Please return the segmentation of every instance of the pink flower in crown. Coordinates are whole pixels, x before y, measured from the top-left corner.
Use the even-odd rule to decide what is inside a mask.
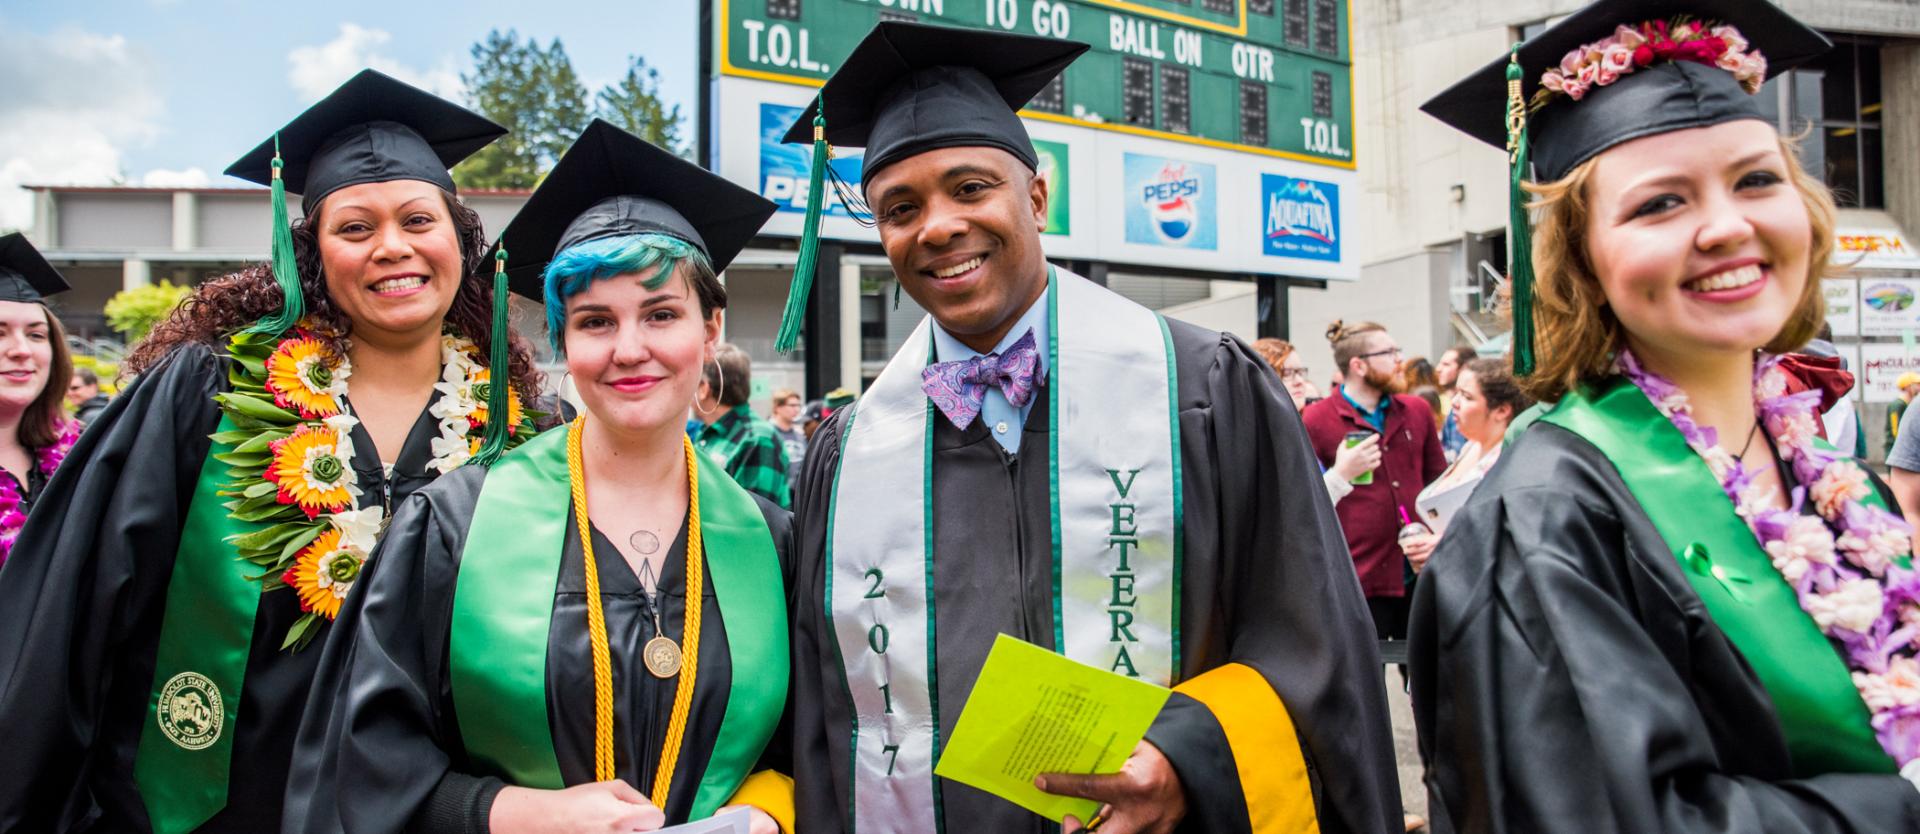
[[[1854,683],[1869,709],[1874,712],[1883,712],[1902,707],[1920,707],[1920,661],[1912,657],[1894,657],[1889,662],[1885,671],[1879,674],[1858,671],[1851,673]]]
[[[1620,74],[1602,65],[1596,69],[1594,86],[1599,87],[1608,86],[1617,81]]]
[[[1711,28],[1711,35],[1724,41],[1731,52],[1744,52],[1750,45],[1743,35],[1734,27],[1727,24]]]
[[[1865,633],[1871,630],[1883,611],[1883,596],[1880,584],[1869,579],[1843,581],[1836,589],[1828,593],[1806,593],[1801,597],[1803,609],[1812,617],[1823,632],[1831,634],[1836,628],[1856,633]]]
[[[1598,68],[1597,64],[1591,63],[1584,63],[1579,70],[1579,79],[1584,86],[1591,87],[1597,85],[1598,75]]]
[[[1559,70],[1564,77],[1572,78],[1578,76],[1581,68],[1585,62],[1585,48],[1577,48],[1566,53],[1559,65]]]
[[[1694,37],[1697,33],[1697,29],[1694,23],[1689,22],[1682,23],[1672,28],[1669,35],[1671,40],[1677,43],[1687,41]]]
[[[1747,54],[1743,60],[1742,68],[1734,74],[1748,94],[1756,94],[1764,84],[1767,70],[1767,61],[1759,52],[1755,51]]]
[[[1721,54],[1714,63],[1719,68],[1731,72],[1738,78],[1745,64],[1745,57],[1742,53],[1731,50]]]
[[[1590,85],[1576,78],[1567,78],[1564,82],[1564,87],[1563,92],[1576,102],[1580,100],[1584,97]]]
[[[1797,515],[1788,524],[1783,537],[1766,543],[1765,548],[1776,568],[1789,583],[1797,586],[1815,564],[1832,565],[1834,557],[1834,539],[1819,518]]]
[[[1627,50],[1630,57],[1633,50],[1646,43],[1646,38],[1637,29],[1623,25],[1618,25],[1613,35],[1612,39]]]
[[[1565,77],[1556,69],[1550,69],[1543,74],[1541,83],[1544,88],[1550,90],[1557,92],[1564,92]]]
[[[1604,70],[1610,71],[1616,75],[1626,74],[1633,69],[1633,48],[1616,43],[1604,49],[1600,64]]]
[[[1808,494],[1820,516],[1829,519],[1839,519],[1843,504],[1865,498],[1869,491],[1867,474],[1855,463],[1849,460],[1837,460],[1826,468],[1810,487]]]

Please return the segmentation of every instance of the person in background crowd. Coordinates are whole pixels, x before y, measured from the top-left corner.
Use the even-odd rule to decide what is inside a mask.
[[[82,423],[68,419],[56,381],[75,376],[62,322],[45,303],[45,298],[68,289],[67,282],[21,234],[0,235],[0,567],[4,565],[33,505],[76,441]]]
[[[383,530],[387,508],[475,456],[484,461],[532,433],[521,405],[541,389],[529,346],[491,325],[508,300],[494,291],[482,219],[459,201],[449,168],[507,131],[476,113],[368,69],[268,136],[227,170],[271,189],[278,215],[289,191],[300,195],[300,220],[279,231],[271,260],[203,283],[131,352],[124,370],[136,379],[81,437],[66,477],[53,478],[0,576],[0,800],[0,831],[257,832],[278,830],[297,726],[327,633]]]
[[[1309,407],[1302,416],[1314,451],[1323,465],[1331,468],[1349,434],[1371,434],[1378,438],[1381,460],[1368,483],[1359,484],[1335,507],[1380,640],[1406,637],[1408,563],[1397,541],[1398,532],[1416,512],[1415,501],[1420,491],[1447,468],[1432,410],[1424,399],[1395,393],[1401,350],[1383,326],[1369,322],[1348,325],[1335,320],[1326,331],[1346,381],[1335,394]]]
[[[1907,424],[1917,423],[1915,414],[1920,414],[1920,409],[1908,407],[1904,410],[1900,424],[1896,430],[1896,438],[1885,459],[1890,471],[1890,487],[1904,518],[1920,520],[1920,429]],[[1913,538],[1915,551],[1920,553],[1920,528]],[[1920,387],[1920,380],[1916,380],[1916,387]]]
[[[789,483],[795,478],[803,461],[809,437],[803,426],[799,423],[803,406],[799,393],[790,389],[776,389],[772,395],[769,422],[780,440],[788,463]]]
[[[1900,433],[1902,417],[1916,394],[1920,394],[1920,373],[1910,372],[1901,373],[1895,383],[1897,398],[1888,405],[1888,433],[1883,454],[1890,455]]]
[[[1415,356],[1406,359],[1399,364],[1398,375],[1398,391],[1408,392],[1421,387],[1432,387],[1436,390],[1440,387],[1434,367],[1425,357]]]
[[[1444,418],[1441,426],[1442,448],[1451,461],[1468,440],[1460,432],[1451,414],[1452,392],[1457,383],[1457,375],[1461,367],[1478,357],[1475,349],[1460,343],[1444,352],[1435,367],[1435,377],[1441,389]]]
[[[1821,392],[1790,393],[1781,354],[1801,348],[1824,320],[1821,281],[1832,265],[1836,208],[1817,171],[1804,170],[1771,114],[1767,75],[1817,60],[1832,43],[1765,0],[1599,0],[1493,59],[1423,109],[1497,149],[1519,139],[1514,200],[1531,202],[1510,237],[1533,242],[1513,255],[1517,329],[1515,365],[1529,394],[1556,405],[1522,434],[1451,522],[1419,581],[1411,630],[1412,699],[1436,832],[1879,833],[1920,831],[1920,663],[1913,654],[1920,593],[1903,523],[1866,467],[1815,440]]]
[[[1309,378],[1309,370],[1297,349],[1287,341],[1269,337],[1256,340],[1249,346],[1274,368],[1296,409],[1302,410],[1319,399]],[[1381,457],[1378,435],[1371,435],[1355,445],[1341,444],[1332,465],[1324,468],[1323,479],[1331,500],[1336,504],[1353,491],[1352,481],[1377,467]]]
[[[824,400],[816,399],[807,402],[803,407],[800,421],[809,442],[825,418],[827,412]]]
[[[74,409],[74,418],[83,424],[91,423],[104,411],[109,403],[109,398],[102,392],[98,375],[91,368],[75,368],[67,388],[66,397],[67,401]]]
[[[1452,397],[1454,404],[1450,414],[1468,440],[1444,473],[1421,492],[1417,499],[1418,519],[1430,532],[1402,538],[1401,545],[1414,572],[1419,573],[1444,532],[1451,517],[1499,459],[1503,446],[1503,439],[1512,419],[1531,405],[1533,401],[1518,387],[1506,359],[1473,359],[1458,370]]]
[[[1444,420],[1445,408],[1442,391],[1436,386],[1432,385],[1419,385],[1406,390],[1406,394],[1417,398],[1426,403],[1433,417],[1435,426],[1438,427]]]
[[[785,509],[791,506],[789,468],[782,440],[773,426],[753,413],[748,401],[751,393],[751,361],[746,352],[735,345],[721,342],[714,350],[712,362],[708,362],[693,407],[695,418],[702,424],[694,437],[695,447],[718,462],[742,486]]]

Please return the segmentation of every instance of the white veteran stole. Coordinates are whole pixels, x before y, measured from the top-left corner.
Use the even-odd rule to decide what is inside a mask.
[[[1063,269],[1049,271],[1049,435],[1054,647],[1075,661],[1169,686],[1178,668],[1182,497],[1174,352],[1165,323],[1159,315]],[[921,388],[921,372],[932,359],[931,317],[924,319],[855,407],[843,430],[840,461],[829,515],[826,599],[828,618],[855,712],[852,742],[853,818],[855,832],[932,832],[943,828],[935,769],[940,751],[933,537],[935,523],[968,523],[958,518],[936,520],[931,502],[933,420],[941,419]],[[999,554],[941,553],[947,559],[995,558]]]

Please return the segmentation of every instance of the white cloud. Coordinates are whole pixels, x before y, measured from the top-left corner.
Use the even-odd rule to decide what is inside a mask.
[[[190,167],[183,170],[157,169],[150,170],[141,177],[140,184],[149,187],[180,188],[195,188],[207,186],[211,182],[211,178],[206,171],[197,167]]]
[[[24,184],[104,184],[121,178],[121,148],[153,141],[163,106],[162,98],[149,80],[154,77],[152,62],[117,35],[105,35],[65,28],[45,35],[14,33],[0,56],[0,78],[8,79],[0,88],[0,227],[24,227],[31,223],[31,194],[19,187]]]
[[[308,101],[319,100],[362,69],[371,68],[444,97],[459,99],[462,89],[458,68],[450,56],[430,67],[418,68],[404,64],[385,53],[393,37],[385,30],[362,27],[353,23],[342,23],[337,37],[323,44],[297,47],[288,53],[290,84]]]

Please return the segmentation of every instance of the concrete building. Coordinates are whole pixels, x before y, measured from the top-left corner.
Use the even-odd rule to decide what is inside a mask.
[[[1484,309],[1505,267],[1508,204],[1505,153],[1466,138],[1418,110],[1419,104],[1550,22],[1585,5],[1584,0],[1435,0],[1353,0],[1357,151],[1369,228],[1354,236],[1366,253],[1361,281],[1290,294],[1290,329],[1302,344],[1312,344],[1316,379],[1332,361],[1316,338],[1331,318],[1368,318],[1389,325],[1408,352],[1434,356],[1455,342],[1504,344],[1505,318]],[[1896,305],[1901,281],[1920,277],[1920,247],[1912,236],[1920,227],[1920,12],[1911,0],[1775,0],[1790,12],[1828,34],[1838,46],[1826,59],[1776,78],[1759,94],[1784,131],[1801,138],[1802,157],[1834,188],[1842,209],[1840,258],[1855,267],[1826,290],[1838,307],[1874,292],[1875,282],[1891,280]],[[1891,393],[1877,387],[1908,367],[1904,356],[1888,357],[1901,333],[1870,324],[1878,310],[1871,299],[1835,316],[1836,338],[1856,373],[1866,371],[1866,421],[1878,451],[1879,415]]]

